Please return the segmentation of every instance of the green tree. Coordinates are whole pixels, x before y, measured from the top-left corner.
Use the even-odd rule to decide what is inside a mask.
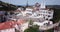
[[[45,31],[43,32],[54,32],[54,29],[50,29]]]
[[[29,25],[32,25],[33,23],[33,21],[31,19],[29,22]]]
[[[30,27],[23,32],[39,32],[39,26],[38,25],[34,25]]]

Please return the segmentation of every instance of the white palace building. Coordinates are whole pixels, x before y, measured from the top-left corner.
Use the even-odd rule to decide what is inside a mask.
[[[25,16],[29,18],[42,18],[46,20],[49,20],[53,18],[53,13],[55,12],[51,9],[49,9],[45,8],[45,4],[44,6],[41,6],[41,4],[37,3],[32,7],[27,7],[25,11],[20,11],[22,12],[18,14],[19,16],[19,14],[23,16],[24,17]],[[18,10],[19,10],[19,9],[18,8]]]
[[[21,18],[25,20],[29,20],[29,19],[32,19],[34,22],[33,23],[34,26],[36,24],[40,26],[39,28],[45,25],[47,25],[49,23],[51,25],[54,23],[52,21],[49,20],[53,18],[53,13],[55,12],[52,9],[51,10],[46,8],[45,8],[45,5],[42,6],[41,4],[37,3],[34,6],[31,7],[27,7],[26,10],[22,11],[23,10],[23,8],[19,8],[14,12],[15,14],[7,16],[7,18],[12,20],[18,20],[21,19]],[[15,27],[15,28],[8,29],[6,30],[5,28],[4,30],[0,30],[0,32],[5,32],[6,31],[6,32],[11,32],[12,31],[15,32],[15,28],[21,32],[23,32],[23,31],[28,28],[28,24],[29,24],[28,22],[23,23],[23,24],[19,23],[20,24]],[[17,16],[18,19],[15,19],[14,16]],[[0,14],[2,14],[2,12],[0,12]],[[19,21],[22,22],[21,20]],[[17,23],[18,21],[16,21]],[[18,29],[19,27],[20,29]],[[15,21],[12,21],[15,22]],[[6,27],[9,28],[9,27]],[[48,23],[46,24],[46,23]],[[16,14],[16,15],[15,15]],[[9,16],[10,16],[10,17]],[[23,21],[24,22],[24,21]],[[42,21],[42,22],[41,22]],[[21,25],[20,25],[21,24]],[[22,30],[22,31],[21,31]]]
[[[53,22],[49,20],[53,18],[53,13],[55,12],[52,9],[51,10],[50,9],[46,9],[44,4],[44,6],[41,6],[41,4],[37,3],[34,6],[31,7],[27,7],[26,10],[22,11],[22,8],[19,8],[17,9],[17,12],[14,12],[15,14],[14,15],[10,15],[10,19],[12,19],[13,20],[14,19],[14,16],[17,16],[18,18],[17,20],[19,20],[20,18],[26,19],[27,18],[28,21],[28,17],[29,19],[33,19],[35,21],[33,23],[34,26],[36,24],[40,26],[39,28],[45,25],[47,26],[46,23],[48,24],[48,23],[52,25],[53,24]],[[5,29],[5,30],[0,30],[0,32],[5,32],[6,31],[6,32],[11,32],[11,31],[15,32],[15,30],[14,30],[16,28],[17,30],[19,30],[20,32],[24,32],[24,30],[28,28],[28,25],[29,23],[28,22],[22,23],[23,24],[19,23],[19,21],[16,21],[17,22],[20,24],[16,26],[15,28],[12,28],[12,29],[8,29],[7,30]],[[39,22],[39,20],[43,22]],[[20,20],[20,22],[23,22]],[[12,21],[15,22],[15,21]],[[38,20],[38,19],[40,19]],[[1,14],[1,13],[0,14]],[[16,14],[16,15],[15,15]],[[9,17],[9,16],[8,16]],[[24,18],[23,18],[24,17]],[[36,19],[37,19],[37,20]],[[24,22],[24,21],[23,21]],[[21,25],[20,25],[21,24]],[[8,28],[9,28],[9,27]],[[19,28],[20,28],[20,29]]]

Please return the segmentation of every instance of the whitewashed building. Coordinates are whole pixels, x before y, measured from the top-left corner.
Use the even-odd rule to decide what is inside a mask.
[[[53,10],[48,11],[50,10],[40,10],[40,11],[39,15],[45,19],[49,20],[53,18]]]
[[[28,7],[27,9],[26,7],[26,11],[33,11],[33,9]]]
[[[45,5],[42,6],[42,4],[36,3],[34,7],[36,11],[35,12],[40,16],[47,20],[49,20],[53,18],[53,14],[54,12],[51,8],[51,10],[45,8]],[[43,6],[44,6],[44,7],[43,8]]]

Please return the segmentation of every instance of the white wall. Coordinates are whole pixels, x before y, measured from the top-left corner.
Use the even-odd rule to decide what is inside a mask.
[[[22,32],[26,29],[28,28],[28,23],[28,22],[21,25],[21,29],[19,29],[23,31],[20,32]]]
[[[44,19],[52,19],[53,17],[53,11],[44,10],[40,10],[40,15],[44,17],[46,18]],[[50,15],[49,13],[50,11]],[[49,16],[51,17],[48,17]]]
[[[0,32],[15,32],[15,28],[9,28],[11,29],[0,30]]]

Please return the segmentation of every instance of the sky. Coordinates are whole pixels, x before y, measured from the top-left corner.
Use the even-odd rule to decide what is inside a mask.
[[[60,5],[60,0],[28,0],[28,3],[30,5],[34,5],[37,1],[39,3],[43,3],[44,1],[45,5]],[[4,2],[5,2],[16,5],[26,5],[27,1],[27,0],[0,0]]]

